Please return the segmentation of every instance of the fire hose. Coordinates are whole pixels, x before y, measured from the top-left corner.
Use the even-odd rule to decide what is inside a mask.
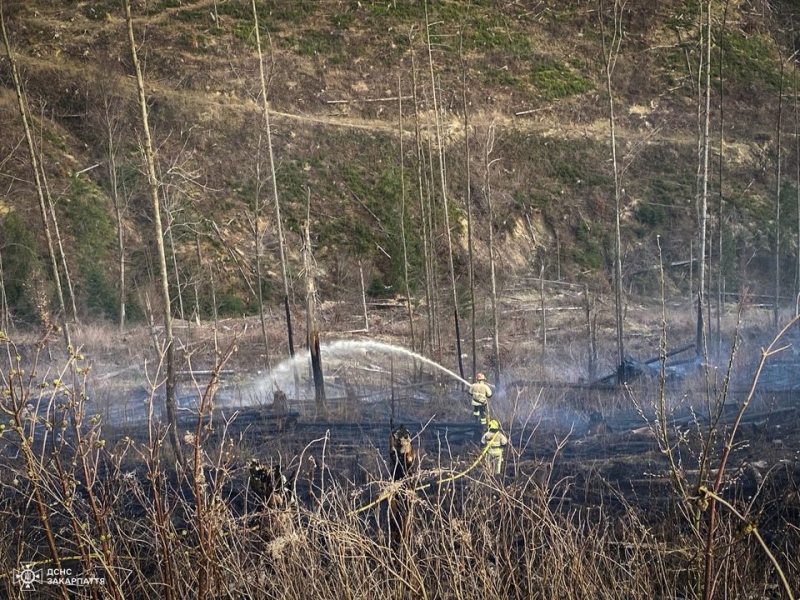
[[[427,483],[414,487],[412,491],[416,492],[424,490],[436,485],[440,485],[454,481],[465,476],[480,464],[481,461],[490,450],[495,437],[501,433],[498,430],[494,435],[471,465],[467,469],[449,476],[444,477],[433,483]],[[356,515],[375,507],[383,501],[392,497],[397,491],[391,490],[372,502],[362,507],[351,512],[350,515]]]

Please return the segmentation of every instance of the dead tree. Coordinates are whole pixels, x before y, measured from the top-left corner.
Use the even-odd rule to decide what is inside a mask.
[[[702,121],[702,151],[699,157],[698,170],[701,174],[701,189],[698,201],[698,213],[699,255],[697,337],[696,341],[697,353],[707,357],[707,350],[706,329],[703,323],[703,313],[706,291],[706,254],[708,219],[708,191],[709,169],[710,133],[710,111],[711,89],[710,74],[711,44],[711,0],[706,0],[705,7],[704,52],[704,58],[700,58],[700,67],[699,74],[704,73],[704,85],[698,88],[698,95],[703,94],[704,108],[699,107],[701,98],[698,98],[698,122]]]
[[[794,98],[793,109],[794,133],[795,141],[795,186],[796,190],[797,224],[796,254],[795,293],[796,304],[794,313],[797,317],[800,307],[797,303],[800,298],[800,124],[800,114],[798,110],[798,69],[797,65],[798,61],[794,59],[793,64],[793,94]]]
[[[464,141],[466,182],[465,189],[465,200],[467,208],[468,259],[469,288],[470,292],[471,330],[472,378],[477,374],[477,349],[475,287],[473,232],[473,223],[470,170],[470,148],[469,141],[470,137],[468,104],[467,99],[467,70],[463,55],[463,33],[461,31],[459,41],[459,51],[462,73],[462,98],[464,114],[464,127],[465,143]]]
[[[168,191],[168,186],[162,184],[161,189],[163,198],[162,209],[165,213],[167,218],[167,225],[166,230],[170,253],[170,260],[175,280],[175,287],[178,303],[178,311],[181,321],[185,321],[185,315],[182,290],[180,271],[178,264],[176,245],[174,237],[175,213],[180,210],[179,204]],[[164,181],[159,169],[159,181]]]
[[[252,6],[255,36],[259,62],[259,70],[261,90],[261,105],[268,146],[270,169],[276,217],[276,227],[278,235],[278,242],[284,292],[283,299],[287,329],[287,340],[289,355],[293,358],[295,354],[291,316],[289,304],[289,289],[287,263],[285,252],[285,242],[283,233],[280,204],[277,185],[271,129],[267,90],[267,81],[263,63],[263,58],[256,1],[252,0]],[[295,397],[299,395],[299,377],[296,367],[292,361],[295,389]]]
[[[500,379],[500,363],[499,330],[498,310],[496,276],[496,265],[494,247],[493,218],[493,209],[491,189],[491,167],[498,159],[490,159],[493,151],[495,135],[495,125],[491,123],[488,130],[484,151],[485,181],[485,193],[487,202],[488,216],[489,259],[490,265],[491,301],[493,334],[492,334],[494,358],[494,377],[495,385],[499,385]]]
[[[262,256],[262,239],[263,235],[260,229],[261,206],[260,204],[261,188],[262,184],[260,162],[262,137],[259,132],[256,160],[256,184],[254,194],[254,205],[252,222],[252,226],[255,248],[255,260],[257,284],[257,297],[259,308],[259,317],[264,345],[265,352],[264,356],[265,360],[265,368],[269,372],[271,368],[270,351],[269,341],[267,331],[263,287]]]
[[[364,320],[364,331],[367,332],[369,331],[369,318],[368,313],[366,295],[367,297],[364,277],[363,264],[361,259],[359,258],[358,262],[359,272],[359,276],[361,295],[362,305],[362,309]]]
[[[540,305],[541,347],[541,367],[543,371],[546,363],[547,341],[547,325],[545,291],[544,283],[545,261],[543,257],[540,264]]]
[[[437,85],[435,79],[431,37],[427,9],[427,0],[425,0],[425,12],[428,56],[431,85],[433,108],[435,118],[437,150],[442,200],[443,204],[445,236],[448,252],[448,258],[450,277],[453,299],[453,309],[455,333],[455,341],[458,367],[460,376],[464,378],[464,372],[461,348],[459,311],[451,236],[448,195],[447,190],[445,161],[442,137],[442,128],[437,97]]]
[[[402,86],[400,76],[398,76],[398,105],[399,115],[398,119],[400,164],[401,192],[400,220],[403,251],[404,277],[406,297],[406,305],[408,314],[411,343],[411,350],[416,352],[413,311],[411,301],[411,294],[409,280],[408,255],[406,233],[406,198],[405,175],[405,166],[403,137]],[[366,309],[365,312],[365,326],[368,325],[366,318]]]
[[[177,433],[177,419],[175,389],[176,385],[175,351],[174,347],[173,324],[166,257],[159,196],[159,183],[156,175],[155,156],[150,134],[147,104],[143,77],[136,48],[130,4],[130,0],[124,0],[128,39],[137,82],[138,98],[143,136],[146,167],[153,212],[155,234],[160,272],[164,322],[166,342],[165,346],[166,374],[165,405],[169,439],[177,459],[181,466],[185,466],[185,461]]]
[[[594,381],[597,376],[597,361],[598,363],[596,334],[597,328],[597,313],[594,298],[590,296],[589,288],[586,284],[584,287],[585,305],[585,310],[587,326],[588,352],[588,375],[589,381]]]
[[[414,107],[414,129],[417,154],[417,177],[419,201],[423,257],[425,280],[425,307],[427,315],[427,335],[431,348],[433,348],[435,317],[433,295],[433,280],[431,260],[432,248],[429,242],[429,224],[425,202],[426,197],[423,173],[424,157],[424,152],[422,144],[419,114],[419,103],[417,93],[417,85],[416,68],[412,33],[409,33],[409,42],[411,58],[412,84],[412,92]],[[424,336],[419,350],[424,353]]]
[[[781,217],[782,141],[783,88],[784,84],[784,63],[783,56],[780,56],[780,75],[776,130],[776,171],[775,194],[775,232],[774,261],[775,267],[773,317],[773,325],[777,329],[779,325],[779,306],[781,287],[780,283],[781,243]]]
[[[609,40],[606,31],[603,0],[598,0],[598,17],[600,21],[604,75],[608,100],[611,151],[614,180],[615,202],[615,234],[614,283],[617,348],[617,364],[621,368],[625,359],[623,329],[621,244],[621,216],[622,190],[616,144],[616,124],[612,77],[622,40],[622,8],[625,2],[621,0],[613,0],[613,32]]]
[[[118,121],[112,113],[111,99],[108,90],[101,84],[101,90],[103,106],[103,131],[106,141],[106,157],[111,199],[115,214],[117,231],[117,245],[119,277],[119,330],[124,331],[126,314],[125,244],[123,222],[123,215],[125,208],[123,204],[124,197],[120,197],[117,162],[117,142],[119,134],[119,126]]]
[[[315,267],[312,253],[310,235],[310,190],[308,190],[308,199],[306,224],[303,228],[304,240],[303,250],[305,279],[306,283],[307,340],[310,356],[315,393],[315,403],[318,416],[326,416],[324,379],[321,358],[319,331],[316,314]]]
[[[0,330],[1,330],[7,333],[10,331],[11,317],[6,294],[5,279],[3,270],[2,255],[0,251]]]
[[[723,245],[723,210],[724,204],[723,183],[725,143],[724,136],[724,79],[723,74],[724,57],[722,45],[718,45],[718,74],[719,96],[718,100],[719,122],[718,178],[718,200],[717,223],[718,251],[717,284],[716,336],[715,354],[719,357],[722,347],[722,315],[724,303],[725,271]],[[726,0],[722,19],[721,30],[724,31],[727,23],[729,0]]]

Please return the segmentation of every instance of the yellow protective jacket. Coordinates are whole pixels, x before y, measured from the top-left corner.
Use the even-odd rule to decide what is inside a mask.
[[[492,391],[489,385],[484,382],[477,382],[470,385],[469,392],[472,397],[472,405],[486,405],[488,398],[492,396]]]
[[[501,455],[504,447],[508,444],[508,439],[501,431],[490,431],[485,432],[482,438],[482,444],[489,447],[488,452],[489,456],[494,456]]]

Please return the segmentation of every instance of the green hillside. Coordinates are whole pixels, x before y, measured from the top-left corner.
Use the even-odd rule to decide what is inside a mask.
[[[308,211],[323,300],[348,300],[360,289],[360,263],[371,295],[404,294],[403,224],[411,293],[424,295],[426,246],[436,280],[449,278],[441,180],[445,181],[458,284],[468,286],[467,197],[474,215],[475,269],[480,287],[488,276],[488,231],[494,226],[501,282],[545,268],[546,275],[608,289],[614,255],[615,200],[603,48],[614,32],[614,3],[577,1],[519,2],[442,0],[426,4],[415,0],[276,0],[257,3],[268,78],[277,185],[293,282],[301,272],[299,232]],[[146,82],[152,131],[157,154],[171,275],[186,316],[194,310],[234,315],[255,311],[255,218],[259,220],[266,275],[261,287],[276,304],[282,289],[266,136],[259,104],[260,85],[251,4],[243,0],[151,0],[133,4],[134,24]],[[120,2],[36,1],[3,3],[6,26],[32,118],[35,142],[57,218],[79,313],[86,318],[116,319],[119,260],[110,143],[120,206],[131,318],[141,318],[145,296],[154,277],[152,217],[143,167],[135,81]],[[711,147],[708,198],[712,273],[722,273],[728,290],[747,282],[759,293],[773,293],[776,199],[780,188],[780,259],[784,290],[795,289],[798,225],[795,63],[788,58],[796,41],[789,25],[800,4],[787,1],[757,12],[749,2],[712,3]],[[622,34],[612,79],[622,195],[621,224],[625,288],[635,293],[656,292],[659,243],[665,264],[683,263],[668,272],[671,293],[689,294],[689,258],[696,258],[698,177],[701,32],[700,2],[627,2],[616,22]],[[1,167],[4,183],[0,197],[0,250],[6,299],[18,321],[31,320],[38,299],[52,296],[52,270],[6,51],[0,59]],[[442,178],[437,141],[442,141]]]

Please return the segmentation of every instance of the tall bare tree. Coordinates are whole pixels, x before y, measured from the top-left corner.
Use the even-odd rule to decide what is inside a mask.
[[[412,351],[416,351],[414,324],[409,277],[408,253],[406,231],[406,197],[405,174],[405,163],[403,137],[404,136],[403,123],[402,88],[402,84],[400,76],[398,76],[398,107],[399,115],[398,119],[399,139],[400,163],[401,197],[400,219],[403,253],[404,275],[407,309],[409,321],[411,344]],[[368,326],[368,324],[365,316],[365,326]]]
[[[709,155],[710,151],[711,63],[711,0],[706,0],[702,7],[701,15],[701,55],[698,74],[704,83],[698,86],[698,124],[702,123],[702,133],[699,139],[700,147],[698,166],[701,184],[697,201],[698,235],[698,261],[699,259],[697,314],[696,349],[704,358],[708,356],[706,329],[703,315],[706,299],[707,244],[708,220]],[[702,21],[703,13],[706,22]]]
[[[499,329],[496,277],[496,264],[494,248],[493,219],[493,209],[491,187],[491,167],[498,159],[490,159],[494,148],[495,134],[495,125],[492,121],[489,127],[484,150],[485,182],[485,192],[487,203],[488,216],[489,258],[490,265],[491,299],[493,329],[494,373],[494,380],[497,385],[500,381],[500,362]]]
[[[417,179],[420,210],[421,234],[425,280],[425,306],[427,318],[427,337],[432,350],[434,342],[435,318],[433,292],[433,280],[431,258],[433,251],[430,242],[428,212],[426,208],[426,197],[424,177],[424,150],[421,137],[421,128],[419,114],[419,106],[416,64],[415,60],[413,31],[408,34],[411,59],[412,87],[412,93],[414,109],[414,130],[417,155]],[[420,345],[420,351],[424,353],[424,335],[423,341]]]
[[[796,203],[797,209],[797,229],[796,252],[795,296],[795,316],[800,308],[800,113],[798,110],[798,71],[797,60],[793,60],[793,71],[794,113],[793,117],[794,121],[795,153],[796,157],[795,168]]]
[[[600,21],[604,74],[608,100],[610,135],[610,139],[614,180],[615,206],[615,235],[614,282],[617,349],[617,358],[619,369],[624,366],[624,352],[622,290],[622,264],[621,231],[622,188],[620,178],[620,171],[617,156],[615,107],[612,81],[613,73],[623,37],[622,22],[622,12],[626,2],[622,0],[613,0],[613,30],[609,36],[606,28],[604,10],[604,0],[598,0],[598,17]]]
[[[2,252],[0,252],[0,330],[7,333],[9,332],[11,323],[10,310],[8,304],[6,293],[5,280],[3,269],[2,256]]]
[[[178,302],[178,314],[182,322],[185,321],[185,315],[180,270],[178,264],[177,252],[174,235],[174,231],[176,222],[176,214],[181,210],[179,202],[173,196],[167,185],[160,185],[162,196],[162,209],[166,216],[167,223],[166,228],[166,238],[169,246],[170,260],[173,272],[175,283],[175,290]],[[159,181],[164,182],[163,176],[159,168]]]
[[[437,244],[437,216],[435,208],[435,177],[433,141],[436,132],[431,129],[430,110],[425,110],[425,140],[427,148],[423,147],[423,156],[426,161],[426,168],[422,171],[425,187],[425,200],[426,216],[428,224],[428,234],[430,254],[431,295],[433,319],[433,333],[432,344],[435,344],[435,354],[438,362],[443,361],[440,309],[441,305],[439,283],[439,244]],[[423,105],[428,106],[428,93],[423,86]]]
[[[126,316],[125,241],[124,234],[123,219],[126,208],[124,195],[120,195],[120,188],[117,159],[120,130],[119,120],[116,115],[116,108],[112,97],[103,82],[99,82],[102,105],[102,112],[101,116],[103,132],[106,144],[105,150],[107,171],[109,179],[109,190],[116,219],[117,237],[117,255],[119,276],[118,285],[119,299],[118,297],[119,325],[120,332],[124,331]]]
[[[310,197],[311,193],[309,188],[308,192],[306,224],[303,228],[304,240],[303,253],[306,290],[307,340],[310,356],[315,392],[315,403],[318,416],[324,416],[327,412],[325,402],[325,392],[323,372],[321,358],[319,329],[316,317],[316,294],[315,283],[316,269],[312,252],[310,236]]]
[[[159,182],[156,175],[156,161],[151,138],[144,80],[136,46],[131,11],[130,0],[123,0],[131,57],[136,77],[147,175],[152,206],[161,283],[161,291],[163,306],[163,316],[165,331],[166,386],[165,393],[165,405],[168,428],[168,436],[177,460],[184,467],[185,460],[179,441],[177,429],[176,396],[175,392],[176,382],[175,348],[173,330],[173,322],[166,257],[159,196]]]
[[[446,178],[446,172],[442,133],[441,119],[437,97],[437,85],[435,77],[430,26],[428,19],[428,7],[427,0],[425,0],[425,10],[426,36],[432,96],[433,109],[435,118],[437,151],[439,167],[441,194],[443,206],[445,234],[448,253],[448,259],[453,300],[453,309],[457,360],[460,376],[464,379],[464,370],[461,349],[459,310],[453,255],[449,211],[449,205]]]
[[[723,75],[724,55],[722,46],[718,44],[718,74],[719,96],[718,100],[719,122],[718,188],[718,205],[717,220],[718,252],[717,283],[716,338],[715,351],[718,357],[722,348],[722,315],[724,304],[725,270],[723,247],[724,222],[723,213],[724,202],[723,185],[724,163],[724,79]],[[724,32],[727,22],[729,0],[725,0],[725,3],[720,30]]]
[[[463,30],[459,37],[459,51],[462,74],[462,97],[464,116],[464,140],[466,184],[465,189],[465,199],[467,210],[468,256],[468,270],[470,295],[472,374],[473,378],[477,372],[477,363],[475,283],[474,262],[473,229],[472,200],[471,193],[470,162],[470,136],[469,113],[467,97],[467,68],[463,53]]]
[[[779,92],[776,129],[776,170],[775,193],[775,246],[774,250],[775,254],[774,260],[775,266],[773,317],[773,325],[777,329],[779,325],[780,311],[779,307],[781,288],[780,282],[781,244],[781,199],[782,177],[782,123],[784,76],[784,58],[780,55],[780,71]]]
[[[281,211],[277,185],[273,146],[271,134],[270,116],[267,92],[267,79],[265,73],[256,2],[255,0],[251,0],[253,14],[256,43],[258,55],[261,92],[261,104],[266,134],[276,217],[276,224],[284,292],[283,300],[287,329],[287,340],[289,355],[293,358],[295,354],[289,297],[289,284],[287,264],[285,253],[285,241],[282,226]],[[299,378],[296,367],[292,362],[295,386],[295,396],[299,395]]]
[[[268,373],[271,369],[270,350],[267,330],[263,287],[262,256],[263,234],[260,228],[261,208],[261,190],[262,186],[261,167],[262,136],[259,131],[256,161],[256,182],[254,194],[254,202],[252,226],[255,248],[256,276],[257,280],[256,285],[259,308],[259,315],[265,351],[264,355],[265,361],[264,366]]]

